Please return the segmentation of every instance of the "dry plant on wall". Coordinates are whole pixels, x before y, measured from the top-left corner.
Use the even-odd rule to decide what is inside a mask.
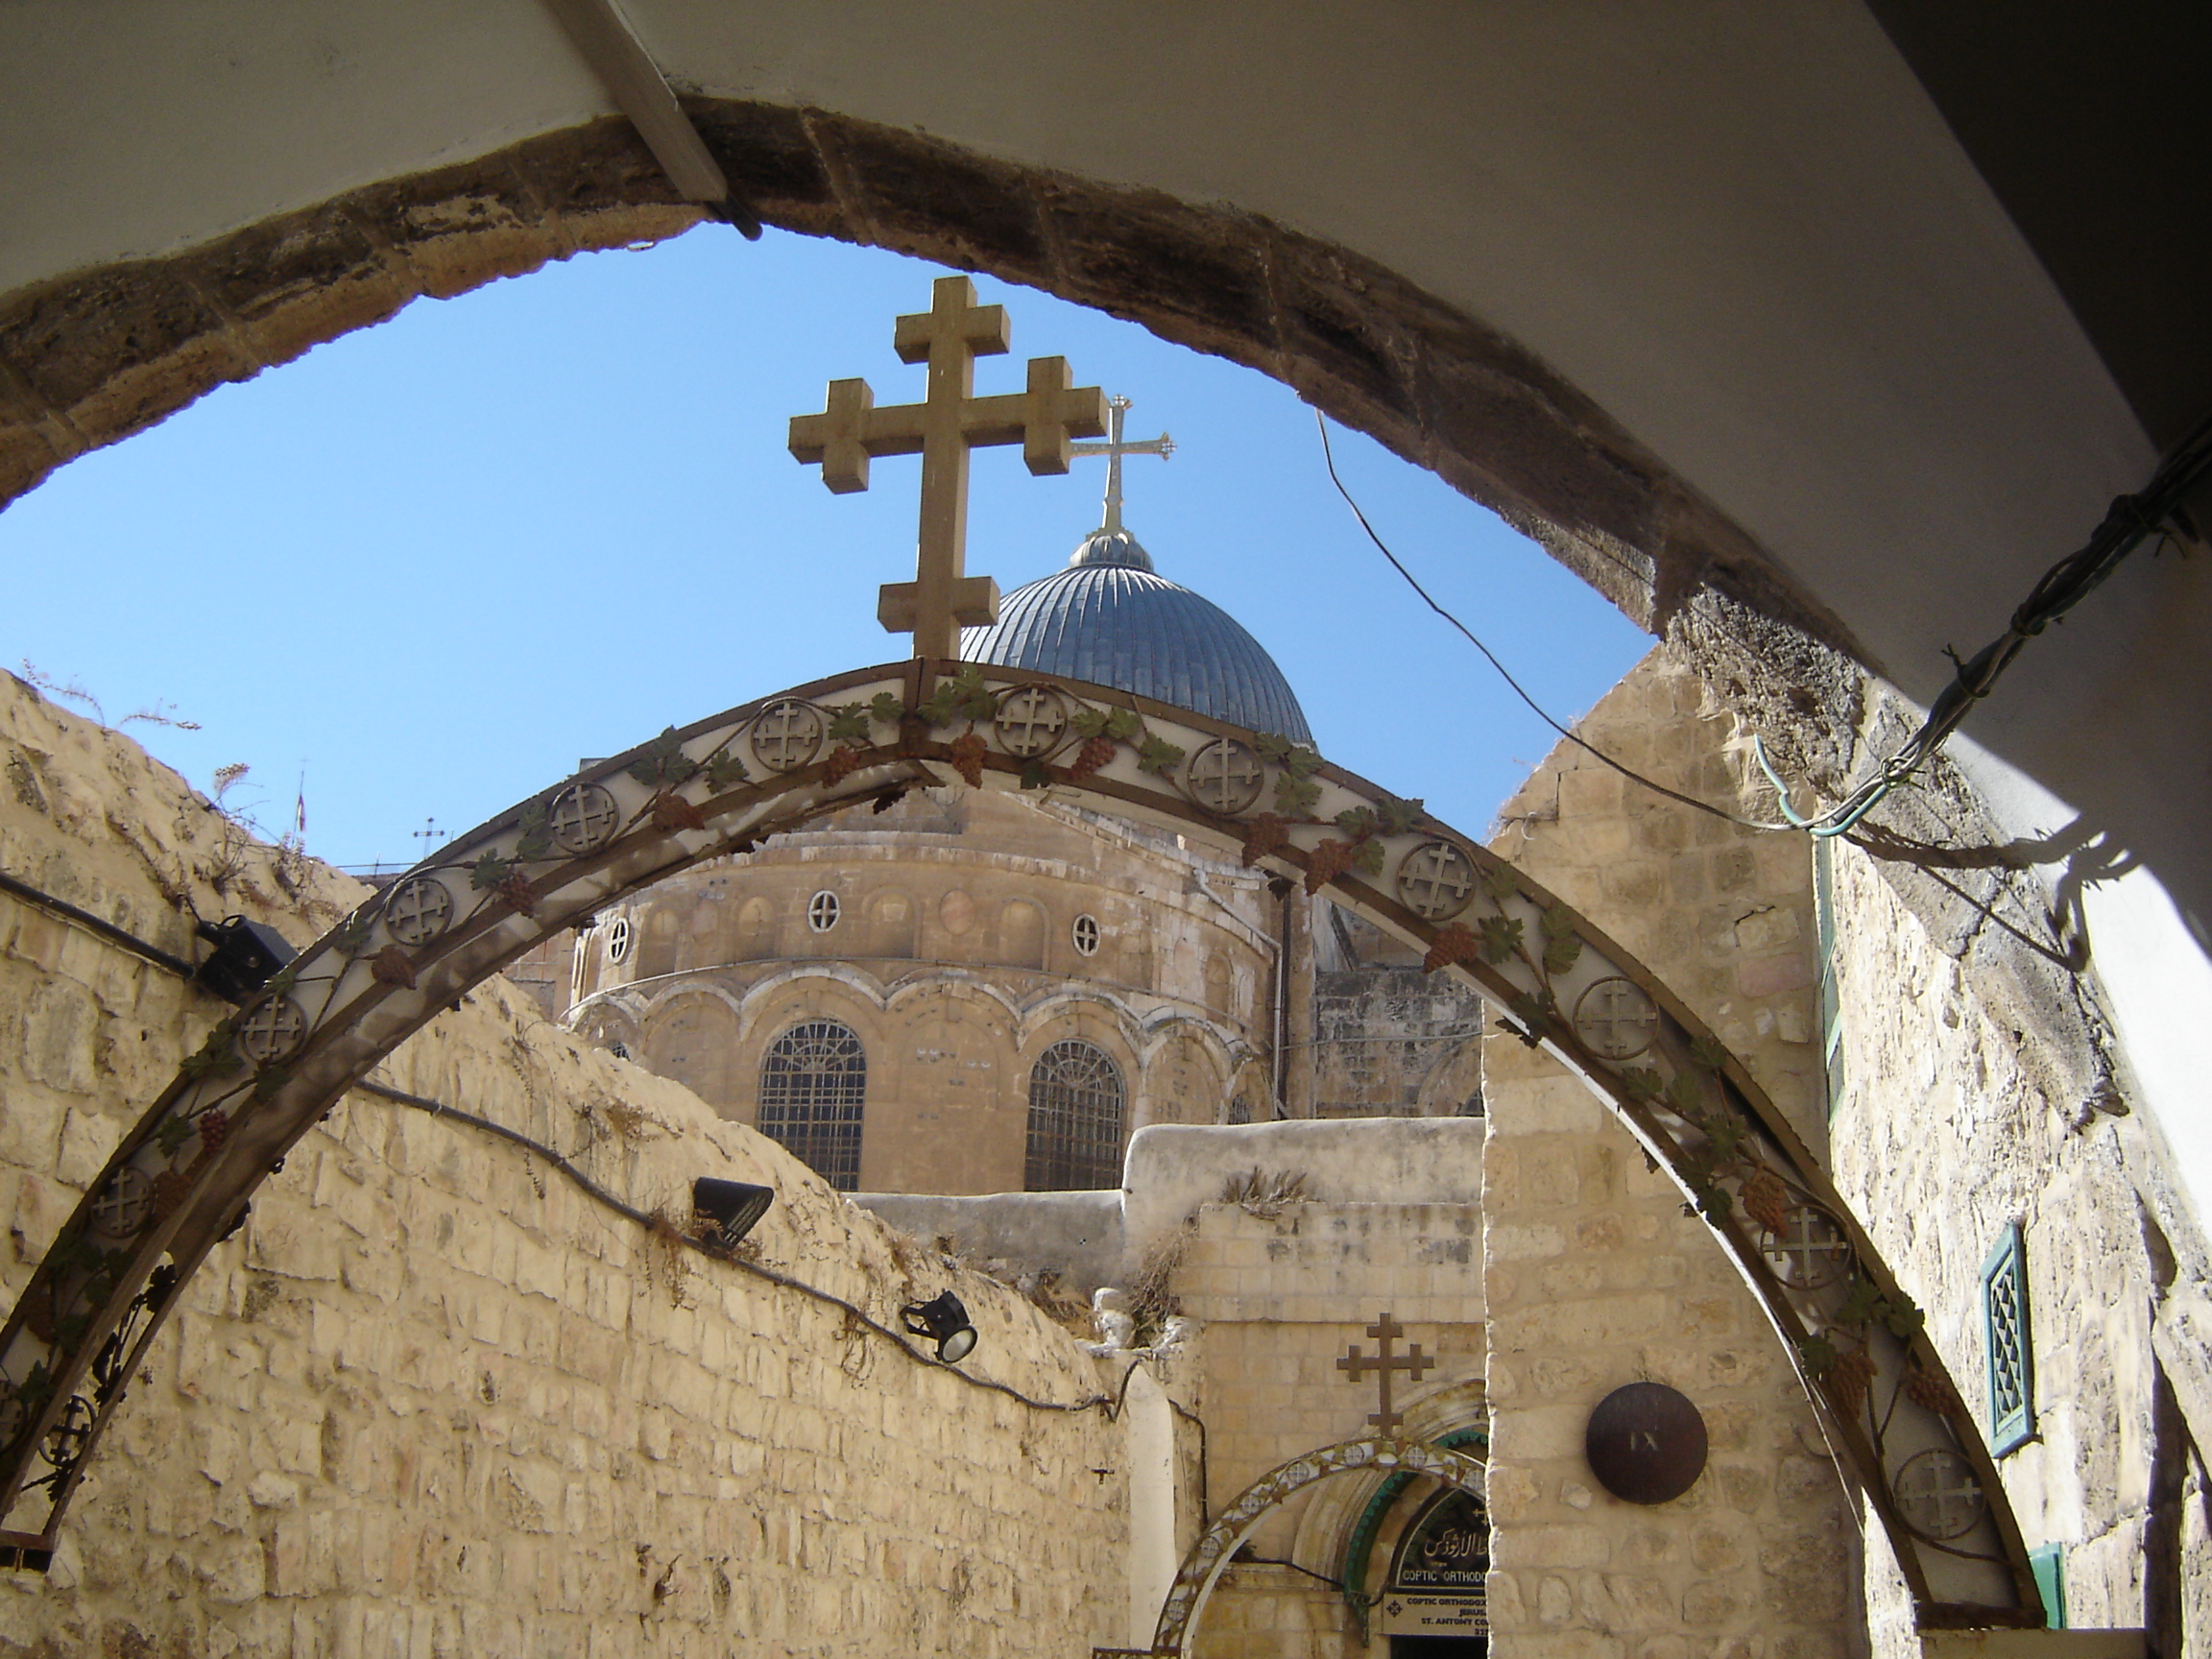
[[[1195,1214],[1186,1218],[1175,1231],[1153,1245],[1145,1254],[1129,1289],[1129,1311],[1135,1322],[1134,1345],[1140,1349],[1159,1346],[1167,1320],[1181,1314],[1180,1301],[1171,1288],[1173,1279],[1197,1233]]]
[[[1274,1219],[1289,1204],[1306,1201],[1310,1195],[1304,1171],[1282,1171],[1266,1172],[1256,1166],[1247,1173],[1229,1177],[1224,1186],[1221,1202],[1240,1207],[1253,1216]]]
[[[648,1282],[664,1286],[672,1308],[680,1310],[689,1307],[692,1269],[690,1238],[678,1224],[669,1206],[660,1203],[649,1213],[648,1240],[645,1262]]]

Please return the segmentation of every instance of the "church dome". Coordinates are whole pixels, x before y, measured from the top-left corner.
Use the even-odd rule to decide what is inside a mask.
[[[1006,593],[996,624],[963,631],[960,655],[969,661],[1048,672],[1113,686],[1246,728],[1310,743],[1310,733],[1296,698],[1277,664],[1241,626],[1211,601],[1155,573],[1151,558],[1128,531],[1118,526],[1094,532],[1077,547],[1067,568]]]

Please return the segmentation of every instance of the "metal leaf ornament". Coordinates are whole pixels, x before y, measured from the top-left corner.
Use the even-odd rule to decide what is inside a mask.
[[[685,755],[674,728],[670,727],[644,748],[639,757],[627,769],[629,776],[640,784],[650,787],[673,786],[685,782],[698,772],[700,764]]]

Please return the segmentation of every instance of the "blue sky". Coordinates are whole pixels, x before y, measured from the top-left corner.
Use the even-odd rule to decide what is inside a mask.
[[[462,830],[595,757],[789,685],[907,654],[874,619],[878,584],[911,578],[919,459],[878,460],[868,493],[834,497],[785,450],[787,418],[821,408],[828,379],[865,375],[884,404],[921,397],[923,374],[891,351],[893,316],[927,306],[935,266],[771,230],[757,244],[711,225],[651,250],[590,254],[445,302],[428,301],[248,383],[219,390],[148,433],[76,462],[0,515],[0,664],[84,685],[115,722],[140,708],[171,709],[197,732],[132,722],[127,731],[204,791],[221,765],[252,767],[234,792],[273,830],[286,828],[303,764],[310,853],[341,864],[412,860],[425,817]],[[1165,574],[1223,606],[1272,653],[1298,692],[1322,752],[1475,834],[1553,738],[1388,568],[1328,484],[1310,408],[1262,374],[1159,341],[1140,327],[983,276],[979,290],[1010,310],[1013,352],[978,362],[978,391],[1018,390],[1029,355],[1066,354],[1078,380],[1133,397],[1131,436],[1174,435],[1174,458],[1129,462],[1127,519]],[[1607,604],[1481,508],[1362,437],[1336,430],[1338,468],[1382,535],[1562,719],[1586,710],[1649,644]],[[1069,477],[1031,478],[1012,448],[975,455],[968,565],[1009,589],[1057,569],[1098,518],[1104,463],[1079,461]]]

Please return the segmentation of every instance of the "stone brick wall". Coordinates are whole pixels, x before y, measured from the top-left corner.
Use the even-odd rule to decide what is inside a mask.
[[[1479,1390],[1485,1364],[1479,1212],[1473,1204],[1293,1203],[1269,1215],[1221,1202],[1201,1208],[1172,1281],[1184,1311],[1204,1323],[1202,1389],[1214,1508],[1224,1507],[1254,1479],[1303,1453],[1378,1432],[1365,1420],[1379,1406],[1373,1373],[1355,1381],[1335,1365],[1353,1347],[1372,1358],[1379,1348],[1367,1328],[1387,1310],[1404,1329],[1393,1348],[1402,1357],[1416,1343],[1431,1362],[1418,1382],[1394,1375],[1395,1407],[1413,1413],[1426,1433],[1460,1424],[1420,1420],[1421,1403]],[[1341,1572],[1345,1532],[1358,1510],[1333,1505],[1327,1524],[1306,1525],[1317,1500],[1342,1496],[1319,1485],[1292,1495],[1255,1533],[1249,1549],[1258,1559],[1225,1574],[1200,1623],[1197,1651],[1208,1659],[1304,1659],[1342,1653],[1357,1637],[1346,1602],[1326,1582]],[[1469,1158],[1467,1173],[1479,1179],[1479,1159]]]
[[[939,1651],[1076,1654],[1123,1635],[1128,1522],[1123,1428],[1094,1409],[1041,1410],[907,1356],[828,1302],[656,1240],[514,1144],[358,1091],[292,1152],[239,1233],[194,1281],[91,1463],[50,1575],[0,1582],[0,1653],[470,1654]],[[779,1149],[666,1083],[547,1027],[525,997],[494,980],[409,1044],[377,1076],[549,1142],[628,1203],[682,1215],[692,1177],[713,1173],[773,1184],[780,1201],[753,1238],[757,1263],[894,1322],[899,1302],[955,1286],[982,1334],[965,1369],[1045,1403],[1080,1404],[1108,1381],[1075,1339],[1015,1293],[931,1255],[839,1199]],[[324,926],[359,890],[252,844],[133,747],[0,679],[0,868],[182,955],[192,944],[166,894],[274,921],[297,939]],[[12,1296],[108,1148],[224,1008],[50,912],[0,896],[0,1284]]]
[[[1700,1224],[1683,1215],[1681,1195],[1578,1080],[1508,1037],[1492,1038],[1484,1060],[1492,1098],[1482,1199],[1489,1344],[1492,1652],[1500,1659],[1675,1659],[1695,1653],[1731,1659],[1832,1659],[1850,1651],[1857,1568],[1851,1514],[1804,1390],[1758,1303]],[[1707,1424],[1709,1463],[1685,1496],[1650,1508],[1618,1500],[1600,1486],[1584,1457],[1584,1431],[1591,1411],[1613,1389],[1637,1381],[1662,1382],[1688,1396]]]
[[[2142,1189],[2148,1129],[2050,1091],[2048,1072],[2017,1028],[1978,996],[1964,957],[2006,948],[2001,928],[1947,950],[1907,908],[1865,853],[1847,845],[1834,850],[1841,1068],[1834,1128],[1836,1180],[1891,1265],[1924,1298],[1932,1333],[1985,1437],[1990,1431],[1980,1269],[2009,1222],[2023,1227],[2036,1435],[1998,1463],[2030,1549],[2061,1548],[2068,1621],[2079,1627],[2150,1627],[2169,1654],[2212,1652],[2212,1524],[2203,1455],[2178,1411],[2153,1335],[2154,1314],[2175,1286],[2180,1216],[2156,1214]],[[1901,1619],[1893,1564],[1876,1551],[1868,1596],[1887,1632]],[[2032,928],[2038,919],[2000,907],[1998,920]]]
[[[1493,1652],[1499,1657],[1815,1659],[1851,1651],[1859,1568],[1851,1512],[1800,1383],[1757,1302],[1669,1182],[1577,1080],[1510,1038],[1492,1035],[1483,1057],[1488,1133],[1482,1203],[1490,1356]],[[1785,1113],[1818,1144],[1824,1086],[1815,1030],[1815,952],[1809,859],[1800,837],[1754,835],[1633,784],[1583,750],[1560,744],[1503,810],[1495,849],[1582,911],[1661,976],[1743,1058]],[[1575,728],[1591,744],[1675,788],[1740,812],[1751,804],[1732,727],[1683,662],[1664,646],[1648,656]],[[1707,1470],[1686,1496],[1647,1510],[1606,1494],[1584,1460],[1588,1413],[1615,1387],[1646,1379],[1679,1388],[1704,1415],[1711,1443]]]

